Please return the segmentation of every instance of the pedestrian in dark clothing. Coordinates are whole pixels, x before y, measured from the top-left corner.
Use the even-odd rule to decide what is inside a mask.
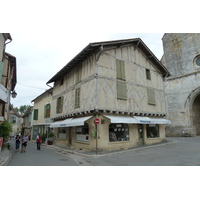
[[[37,146],[37,150],[40,150],[41,146],[41,142],[42,142],[40,134],[38,134],[36,140]]]
[[[15,138],[16,150],[18,150],[20,146],[20,138],[18,134],[17,134]]]

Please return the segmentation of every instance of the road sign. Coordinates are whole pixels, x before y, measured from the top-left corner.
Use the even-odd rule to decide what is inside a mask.
[[[100,119],[96,118],[94,121],[95,124],[99,124],[100,123]]]
[[[3,142],[3,138],[0,138],[0,150],[1,150]]]

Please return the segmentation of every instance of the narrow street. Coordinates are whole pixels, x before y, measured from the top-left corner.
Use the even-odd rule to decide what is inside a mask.
[[[41,146],[41,150],[37,150],[36,148],[36,144],[32,142],[28,142],[27,148],[25,153],[21,153],[20,150],[15,150],[15,142],[13,138],[11,141],[11,145],[12,157],[10,161],[8,162],[7,166],[74,166],[89,165],[83,161],[80,156],[69,154],[68,153],[57,150],[56,149],[48,148],[48,146]]]

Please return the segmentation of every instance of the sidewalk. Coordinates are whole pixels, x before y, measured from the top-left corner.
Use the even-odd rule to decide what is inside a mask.
[[[7,149],[3,149],[5,150],[1,150],[0,153],[0,166],[5,166],[8,161],[11,157],[11,151]]]

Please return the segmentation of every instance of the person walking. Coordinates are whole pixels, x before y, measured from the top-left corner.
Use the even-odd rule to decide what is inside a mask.
[[[28,137],[26,133],[22,138],[21,140],[22,142],[22,146],[21,153],[24,152],[25,153],[26,152],[26,148],[28,141],[29,138]]]
[[[41,138],[40,134],[38,134],[36,138],[37,150],[40,150],[42,141]]]
[[[20,138],[18,134],[17,134],[15,138],[16,150],[18,150],[20,145]]]

